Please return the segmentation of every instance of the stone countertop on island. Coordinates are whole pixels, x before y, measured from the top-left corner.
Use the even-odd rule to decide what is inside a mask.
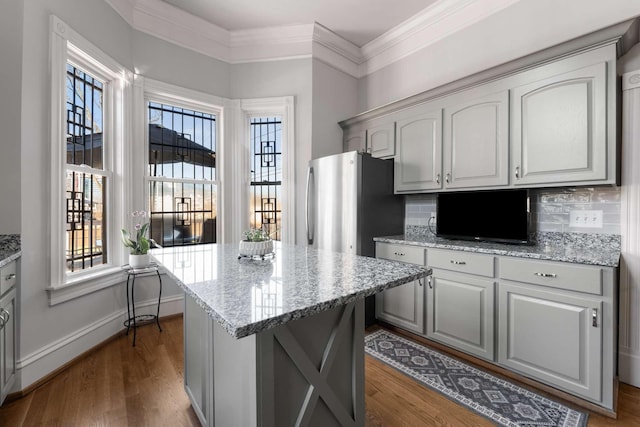
[[[404,235],[379,237],[373,239],[378,242],[393,243],[444,249],[535,259],[612,267],[618,267],[620,258],[621,244],[619,235],[548,232],[536,234],[532,245],[503,244],[496,243],[456,240],[441,238],[429,233],[423,232],[419,233],[408,233]]]
[[[275,257],[264,260],[238,259],[238,244],[213,244],[155,249],[150,252],[157,261],[187,294],[191,297],[234,338],[241,338],[375,294],[383,290],[429,276],[430,270],[426,267],[398,262],[334,252],[317,250],[310,247],[275,243]]]
[[[7,235],[0,235],[0,268],[19,258],[21,255],[21,248],[20,235],[16,234],[11,234]]]

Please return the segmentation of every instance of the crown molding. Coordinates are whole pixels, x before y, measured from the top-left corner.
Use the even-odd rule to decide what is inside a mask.
[[[233,31],[226,30],[160,0],[104,0],[135,29],[183,47],[231,64],[313,57],[357,78],[370,74],[479,21],[519,1],[515,0],[440,0],[411,18],[360,48],[318,23]]]

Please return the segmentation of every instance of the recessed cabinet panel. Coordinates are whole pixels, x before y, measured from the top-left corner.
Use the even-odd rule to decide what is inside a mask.
[[[441,130],[442,122],[442,110],[425,113],[397,121],[397,153],[395,158],[394,179],[395,192],[411,192],[442,188],[441,166],[442,134]]]
[[[395,124],[393,121],[390,121],[378,124],[373,124],[367,127],[366,138],[366,150],[374,157],[382,158],[385,157],[391,157],[395,155]]]
[[[534,286],[523,286],[500,282],[499,289],[499,363],[503,365],[574,393],[601,401],[602,351],[602,300],[575,295],[560,294],[539,289]]]
[[[430,338],[485,359],[494,361],[494,281],[435,270],[433,276],[428,282],[427,335]]]
[[[0,314],[3,318],[0,323],[0,404],[3,402],[15,382],[16,364],[16,291],[17,290],[13,289],[0,299]]]
[[[445,184],[446,188],[468,188],[486,186],[508,185],[508,131],[509,127],[508,118],[508,90],[498,93],[465,102],[445,110],[444,128]]]
[[[366,132],[362,130],[357,126],[353,127],[345,130],[343,134],[343,152],[356,151],[360,151],[358,152],[366,151]]]
[[[601,63],[513,89],[513,119],[512,132],[514,185],[522,185],[580,181],[607,180],[607,116],[606,63]]]

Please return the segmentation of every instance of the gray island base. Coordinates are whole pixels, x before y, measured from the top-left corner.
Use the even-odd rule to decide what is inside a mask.
[[[289,426],[297,425],[364,426],[364,298],[389,288],[425,278],[431,271],[421,266],[277,243],[274,258],[270,260],[237,259],[237,245],[207,245],[153,250],[153,256],[185,291],[184,331],[185,349],[185,389],[202,424],[209,426]]]

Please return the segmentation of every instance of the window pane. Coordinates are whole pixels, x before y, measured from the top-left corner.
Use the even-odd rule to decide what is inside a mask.
[[[215,243],[217,239],[216,233],[217,207],[217,189],[215,184],[200,184],[150,181],[151,215],[150,233],[152,238],[159,244],[164,247],[203,243]]]
[[[71,64],[67,64],[66,95],[66,121],[67,135],[66,140],[67,164],[79,165],[84,164],[96,169],[103,169],[103,83]]]
[[[273,239],[280,240],[281,236],[281,203],[282,197],[281,193],[282,179],[282,122],[280,117],[263,117],[251,119],[251,160],[250,207],[251,212],[250,223],[251,228],[261,228],[270,233]]]
[[[67,272],[79,271],[107,263],[106,250],[106,243],[104,235],[104,222],[106,183],[106,178],[99,175],[66,171],[66,260]]]
[[[148,133],[149,143],[149,176],[154,177],[162,177],[183,179],[216,180],[215,168],[216,164],[216,119],[215,115],[188,110],[168,105],[150,102],[148,110],[149,129]]]

